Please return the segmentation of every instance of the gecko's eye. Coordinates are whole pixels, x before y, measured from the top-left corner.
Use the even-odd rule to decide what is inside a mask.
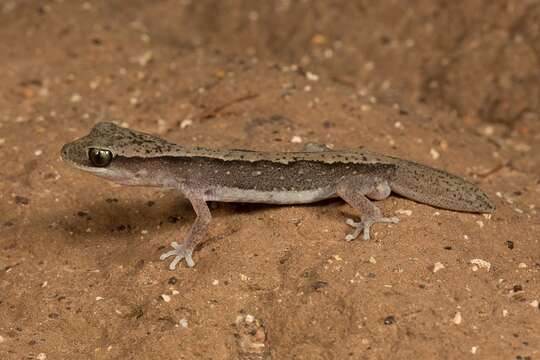
[[[111,151],[107,150],[93,148],[89,148],[89,158],[92,164],[97,167],[105,167],[111,163],[112,159],[112,155]]]

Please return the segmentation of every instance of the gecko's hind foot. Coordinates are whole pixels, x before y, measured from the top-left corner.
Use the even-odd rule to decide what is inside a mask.
[[[390,218],[383,217],[373,219],[363,219],[359,222],[356,222],[352,219],[348,218],[346,221],[347,224],[355,228],[353,232],[345,236],[345,241],[351,241],[355,239],[363,232],[363,240],[370,240],[370,229],[372,224],[379,223],[398,223],[399,219],[396,217],[388,217]]]
[[[172,242],[171,245],[174,249],[162,254],[160,257],[160,260],[164,260],[171,256],[175,256],[169,266],[169,270],[174,270],[179,262],[184,258],[188,267],[194,267],[195,263],[192,258],[193,249],[185,246],[184,244],[179,244],[176,242]]]

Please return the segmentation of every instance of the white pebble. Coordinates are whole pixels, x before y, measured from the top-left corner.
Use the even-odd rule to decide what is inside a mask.
[[[443,264],[440,262],[436,262],[433,267],[433,273],[435,273],[445,268],[444,264]]]
[[[153,55],[152,51],[148,51],[135,58],[135,60],[139,65],[143,67],[147,65],[149,62],[153,60]]]
[[[304,87],[304,91],[309,92],[312,90],[311,86],[307,85]]]
[[[361,107],[360,106],[362,112],[366,112],[370,111],[372,107],[370,105],[366,104],[362,104]]]
[[[452,322],[457,325],[461,324],[462,320],[462,316],[460,311],[456,312],[455,316],[453,317]]]
[[[484,225],[483,221],[479,220],[475,222],[480,226],[478,227],[482,228],[484,227]]]
[[[161,298],[164,300],[162,301],[169,302],[171,301],[171,297],[169,295],[163,294],[162,293]]]
[[[80,94],[76,93],[74,94],[70,97],[70,101],[73,103],[77,103],[81,101],[82,100],[82,96]]]
[[[476,354],[478,350],[479,347],[477,346],[473,346],[471,349],[471,353],[474,354]]]
[[[315,74],[308,71],[306,74],[306,78],[311,81],[317,81],[319,80],[319,76]]]
[[[5,338],[0,335],[0,344],[4,342],[5,340]]]
[[[247,314],[245,317],[245,322],[249,324],[254,322],[255,319],[253,315]]]
[[[46,360],[47,358],[46,354],[44,353],[39,353],[36,357],[37,360]]]
[[[181,122],[180,126],[182,130],[183,129],[189,126],[193,125],[193,121],[190,119],[185,119]]]
[[[503,309],[502,312],[503,317],[507,317],[509,312],[508,311],[507,309]]]
[[[104,299],[103,297],[99,296],[98,295],[95,299],[96,301],[100,301]]]
[[[403,124],[400,122],[398,121],[394,123],[394,126],[395,128],[403,130],[404,128]]]
[[[532,307],[539,308],[540,303],[539,302],[539,301],[535,299],[536,300],[531,301],[530,304]]]
[[[180,327],[184,328],[188,328],[188,320],[186,319],[181,319],[179,322]]]
[[[469,260],[471,264],[476,265],[480,268],[484,268],[488,271],[490,271],[491,265],[491,263],[482,259],[476,258],[476,259]]]
[[[527,265],[524,263],[519,263],[518,266],[518,268],[522,269],[527,268]]]
[[[481,129],[481,131],[482,133],[487,136],[491,136],[493,135],[495,130],[493,126],[486,126]]]
[[[440,158],[440,154],[436,149],[432,148],[430,150],[430,154],[434,160],[436,160]]]
[[[303,139],[299,136],[294,136],[291,138],[291,142],[294,143],[302,143],[303,141]]]
[[[394,212],[397,214],[405,215],[407,216],[411,216],[412,214],[412,210],[404,209],[399,209]]]
[[[377,263],[376,259],[372,256],[369,258],[369,262],[373,264],[376,264]]]
[[[219,280],[215,279],[212,281],[212,285],[216,286],[217,285],[219,284]]]

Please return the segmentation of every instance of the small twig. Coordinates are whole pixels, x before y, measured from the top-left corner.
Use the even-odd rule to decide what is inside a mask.
[[[251,93],[234,99],[217,106],[203,111],[199,116],[200,119],[207,119],[215,116],[226,108],[234,104],[256,98],[260,95]]]

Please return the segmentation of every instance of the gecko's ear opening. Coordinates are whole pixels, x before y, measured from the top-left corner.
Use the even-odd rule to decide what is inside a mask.
[[[111,162],[113,157],[113,155],[111,151],[102,149],[94,148],[90,148],[88,152],[88,156],[90,161],[93,166],[100,167],[104,167],[108,166]]]

